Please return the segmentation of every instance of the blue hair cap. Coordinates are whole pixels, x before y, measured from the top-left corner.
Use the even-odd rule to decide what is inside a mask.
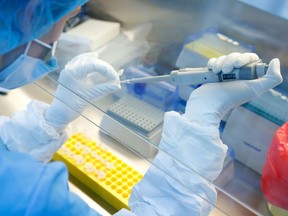
[[[51,30],[55,23],[57,23],[60,19],[88,1],[89,0],[0,0],[0,55],[4,54],[15,48],[28,42],[36,38],[40,38]]]

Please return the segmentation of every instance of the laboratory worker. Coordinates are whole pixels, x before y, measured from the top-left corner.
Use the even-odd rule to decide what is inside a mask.
[[[25,110],[17,112],[11,117],[1,116],[0,121],[0,215],[7,216],[25,215],[29,216],[62,215],[76,216],[100,215],[92,209],[76,195],[70,192],[68,188],[68,173],[64,164],[60,162],[49,162],[53,155],[61,146],[67,137],[65,127],[80,115],[88,103],[120,89],[119,78],[114,69],[106,63],[97,59],[92,53],[86,53],[78,56],[71,60],[60,73],[54,100],[49,104],[34,100],[30,102]],[[225,114],[235,107],[252,99],[281,83],[280,64],[278,59],[273,59],[269,64],[268,72],[262,78],[255,80],[207,84],[200,87],[191,94],[184,114],[169,112],[165,114],[162,137],[159,147],[161,149],[141,181],[133,189],[129,201],[130,211],[124,208],[114,215],[143,215],[147,216],[160,215],[208,215],[215,205],[217,196],[213,183],[220,173],[227,150],[227,146],[221,142],[218,129],[219,123]],[[86,0],[0,0],[0,87],[4,90],[10,90],[23,86],[40,78],[57,68],[57,60],[54,55],[56,42],[66,20],[75,13]],[[248,63],[258,60],[258,55],[251,53],[233,53],[209,61],[208,66],[215,73],[223,72],[227,73]],[[90,82],[89,78],[92,73],[101,77],[102,83]]]

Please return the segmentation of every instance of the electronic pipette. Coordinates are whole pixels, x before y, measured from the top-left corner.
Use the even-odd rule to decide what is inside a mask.
[[[223,82],[237,80],[249,80],[256,79],[263,76],[266,72],[268,68],[268,65],[260,60],[259,61],[250,63],[240,68],[236,68],[228,74],[223,74],[222,72],[218,73],[214,73],[206,67],[194,68],[185,68],[177,70],[172,71],[169,75],[153,76],[140,78],[133,78],[121,81],[121,84],[144,83],[148,83],[166,81],[170,82],[174,85],[194,85],[207,83],[218,82]]]

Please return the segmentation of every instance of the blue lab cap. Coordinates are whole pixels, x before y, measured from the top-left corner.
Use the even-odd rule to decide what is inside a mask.
[[[5,53],[36,38],[39,38],[46,34],[53,26],[57,22],[63,17],[73,11],[77,6],[81,6],[89,0],[0,0],[0,55]]]

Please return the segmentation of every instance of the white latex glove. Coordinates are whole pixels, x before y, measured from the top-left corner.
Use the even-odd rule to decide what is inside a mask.
[[[278,58],[271,60],[266,74],[261,78],[253,80],[245,80],[217,83],[211,83],[203,85],[191,93],[190,97],[187,103],[185,113],[183,116],[191,121],[197,122],[199,125],[206,126],[218,126],[221,119],[233,108],[249,101],[281,83],[283,79],[280,72],[280,63]],[[213,58],[208,61],[207,67],[215,73],[223,72],[224,73],[229,73],[235,68],[239,68],[251,62],[257,61],[259,58],[255,53],[247,53],[243,54],[237,53],[232,53],[227,56],[222,56],[218,58]]]
[[[206,84],[195,90],[191,95],[186,107],[186,112],[182,116],[174,111],[165,113],[162,136],[159,146],[159,151],[153,161],[154,166],[150,167],[140,182],[134,186],[129,200],[129,207],[135,215],[210,215],[211,210],[216,204],[217,193],[213,182],[219,175],[222,169],[228,147],[221,142],[218,125],[222,117],[231,109],[238,105],[247,101],[280,83],[282,79],[278,60],[273,60],[270,64],[267,74],[262,79],[247,81],[235,81],[231,82]],[[258,60],[257,54],[234,54],[210,60],[208,66],[216,73],[224,70],[225,73],[231,72],[234,67],[240,67],[252,61]]]
[[[73,120],[77,118],[82,111],[86,108],[89,103],[118,90],[120,90],[120,81],[117,72],[107,63],[99,59],[92,53],[85,53],[74,58],[68,63],[60,74],[60,76],[58,80],[59,84],[56,90],[55,95],[56,99],[53,100],[51,107],[48,108],[45,113],[45,117],[48,123],[58,128],[63,128]],[[68,108],[65,104],[69,106]],[[69,107],[73,109],[72,111]]]

